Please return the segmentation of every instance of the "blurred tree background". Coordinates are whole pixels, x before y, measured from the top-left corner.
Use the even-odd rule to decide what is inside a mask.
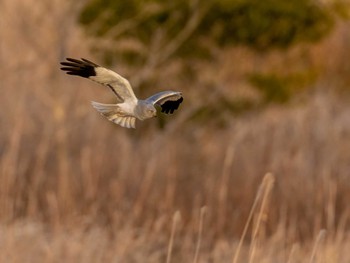
[[[276,49],[284,52],[290,48],[316,42],[322,39],[330,33],[334,27],[337,18],[346,16],[344,3],[336,1],[326,3],[310,0],[295,0],[291,1],[269,0],[264,1],[254,0],[211,0],[207,1],[187,0],[168,1],[154,0],[143,1],[137,0],[126,1],[100,0],[90,0],[83,8],[79,16],[79,22],[85,28],[87,33],[94,38],[92,48],[109,65],[128,64],[137,75],[131,82],[136,86],[143,86],[144,90],[151,85],[159,84],[159,75],[166,74],[165,68],[180,64],[177,71],[173,72],[179,78],[184,78],[197,82],[204,75],[196,66],[196,61],[214,64],[217,55],[217,51],[234,46],[246,47],[255,52],[262,55]],[[314,68],[303,68],[305,69],[289,72],[285,71],[264,73],[256,69],[247,73],[247,80],[260,96],[259,100],[248,98],[238,98],[231,100],[221,96],[218,100],[223,102],[226,108],[234,112],[247,109],[271,102],[286,102],[296,93],[306,87],[310,87],[319,72]],[[198,113],[203,113],[206,109],[199,109]],[[213,83],[204,83],[204,85],[213,86]],[[219,112],[223,109],[217,109],[215,113]]]

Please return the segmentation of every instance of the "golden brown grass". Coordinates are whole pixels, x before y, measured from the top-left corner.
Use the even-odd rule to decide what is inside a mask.
[[[244,74],[253,68],[277,68],[283,66],[283,56],[277,52],[262,58],[242,49],[223,51],[215,65],[199,65],[205,76],[195,84],[161,78],[160,84],[183,87],[186,99],[180,111],[169,119],[165,129],[159,131],[157,120],[141,123],[136,131],[119,128],[101,118],[89,105],[89,100],[108,101],[111,95],[104,89],[82,80],[67,77],[58,70],[58,62],[65,56],[88,57],[88,46],[84,46],[83,37],[74,23],[74,10],[62,1],[35,3],[31,0],[21,1],[13,0],[0,3],[0,30],[0,101],[2,108],[0,114],[0,262],[246,262],[350,262],[349,212],[350,109],[347,97],[332,92],[330,87],[345,87],[348,79],[346,74],[347,39],[342,37],[349,30],[341,25],[336,33],[319,46],[305,47],[309,63],[324,69],[314,93],[294,101],[287,106],[273,106],[237,117],[227,112],[222,112],[226,125],[219,128],[210,121],[194,122],[188,121],[188,117],[202,102],[193,98],[199,89],[206,94],[212,94],[205,102],[215,99],[217,92],[233,96],[244,90],[244,95],[251,94],[243,78]],[[215,93],[208,93],[205,83],[216,83]],[[329,48],[333,50],[332,62],[328,61]],[[299,50],[287,55],[293,59]]]

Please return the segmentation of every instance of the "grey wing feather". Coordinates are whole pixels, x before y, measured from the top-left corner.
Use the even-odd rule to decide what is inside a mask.
[[[75,75],[90,79],[94,81],[104,85],[110,88],[119,99],[125,101],[132,101],[136,102],[137,99],[130,84],[128,80],[124,78],[115,72],[106,68],[100,66],[86,59],[79,60],[71,58],[67,58],[67,61],[61,63],[61,70],[66,71],[70,75]]]
[[[164,91],[156,94],[148,98],[147,101],[149,101],[155,105],[159,105],[161,108],[161,112],[163,112],[167,114],[172,114],[179,106],[182,103],[183,99],[182,94],[181,92],[171,91]]]

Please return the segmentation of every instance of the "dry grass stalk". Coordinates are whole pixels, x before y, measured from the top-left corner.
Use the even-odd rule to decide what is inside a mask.
[[[292,263],[294,258],[294,254],[295,254],[297,249],[299,248],[299,244],[293,244],[290,252],[288,258],[287,263]]]
[[[233,145],[229,145],[226,150],[222,173],[221,180],[219,187],[220,190],[218,196],[219,200],[218,201],[218,207],[219,205],[218,212],[218,231],[223,230],[226,219],[226,215],[227,211],[226,210],[228,206],[227,202],[228,198],[229,178],[230,180],[231,170],[232,166],[234,157],[234,147]]]
[[[167,254],[166,263],[170,263],[171,261],[172,252],[173,246],[176,230],[176,228],[180,220],[180,212],[178,211],[176,211],[173,217],[171,232],[171,234],[169,242]]]
[[[251,209],[242,234],[234,256],[233,259],[232,263],[237,263],[238,261],[239,256],[248,228],[252,220],[257,206],[260,200],[261,201],[262,201],[261,209],[259,215],[259,220],[258,220],[255,228],[254,229],[254,233],[258,231],[261,219],[263,208],[265,208],[267,197],[272,188],[272,187],[274,180],[273,175],[269,173],[265,175],[261,184],[259,187],[257,194]],[[254,238],[253,241],[251,242],[254,242]]]
[[[316,262],[316,258],[317,252],[321,243],[325,238],[327,231],[323,229],[324,230],[321,230],[317,236],[317,237],[314,244],[310,258],[310,259],[309,263],[314,263]]]
[[[202,239],[202,235],[204,219],[207,209],[206,207],[202,207],[200,210],[200,219],[198,233],[198,237],[196,247],[195,253],[193,261],[193,263],[197,263],[198,262],[200,249]]]
[[[262,184],[263,186],[264,184],[264,192],[262,197],[261,204],[257,219],[255,224],[253,227],[253,231],[251,244],[250,249],[250,256],[249,263],[253,263],[254,259],[255,252],[258,235],[259,230],[262,220],[263,216],[267,215],[266,214],[265,210],[268,203],[268,197],[273,187],[274,182],[274,178],[272,174],[271,173],[267,173],[264,178]]]

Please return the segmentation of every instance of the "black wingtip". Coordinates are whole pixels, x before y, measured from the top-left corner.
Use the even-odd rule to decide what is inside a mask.
[[[95,66],[96,67],[98,67],[98,65],[86,59],[81,58],[83,59],[80,60],[72,58],[66,58],[66,61],[60,62],[61,66],[65,66],[60,68],[61,70],[66,71],[67,74],[72,75],[80,76],[86,78],[88,78],[92,76],[96,76]]]
[[[99,67],[99,65],[87,59],[83,58],[81,58],[81,60],[95,67]]]
[[[161,105],[162,110],[160,111],[167,114],[173,114],[175,110],[176,110],[180,107],[179,106],[183,101],[183,97],[180,97],[178,100],[174,101],[167,101]]]

